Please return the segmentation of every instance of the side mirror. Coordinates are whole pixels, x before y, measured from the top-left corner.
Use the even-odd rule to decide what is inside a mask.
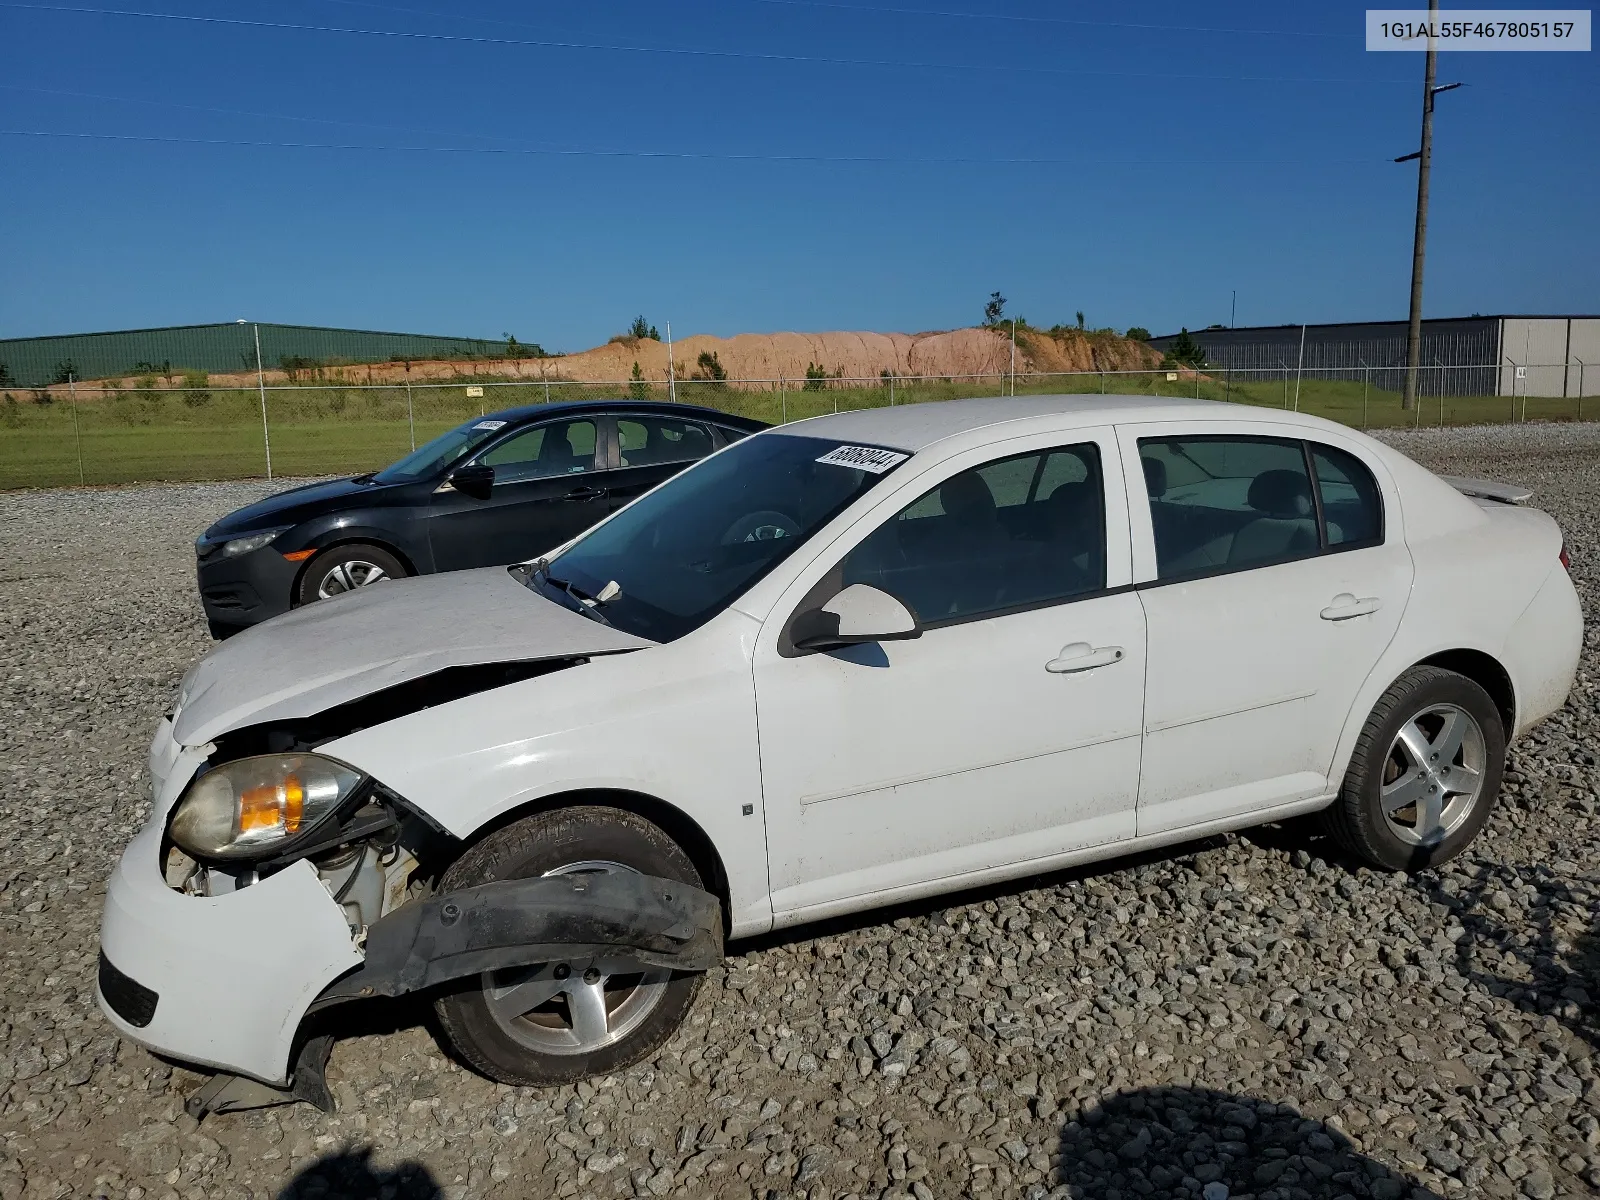
[[[496,472],[492,465],[472,464],[460,468],[449,475],[448,482],[456,490],[477,499],[487,499],[492,490]]]
[[[797,649],[809,651],[827,650],[853,645],[894,640],[907,640],[921,637],[922,629],[916,617],[906,605],[891,594],[866,584],[853,584],[840,591],[822,607],[798,614],[791,625],[791,640]]]

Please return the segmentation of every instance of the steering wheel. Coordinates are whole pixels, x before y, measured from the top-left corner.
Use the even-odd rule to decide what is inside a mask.
[[[722,545],[769,540],[799,536],[800,529],[797,523],[785,514],[774,510],[760,510],[743,516],[727,529],[720,540]]]

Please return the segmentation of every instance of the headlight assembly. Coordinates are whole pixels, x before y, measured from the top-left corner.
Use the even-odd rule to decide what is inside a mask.
[[[290,527],[281,527],[227,541],[221,548],[221,554],[226,557],[238,557],[267,546]]]
[[[365,777],[345,764],[313,754],[259,756],[241,759],[213,769],[194,781],[180,800],[170,826],[171,839],[182,849],[199,859],[244,859],[262,857],[316,826],[356,790]]]

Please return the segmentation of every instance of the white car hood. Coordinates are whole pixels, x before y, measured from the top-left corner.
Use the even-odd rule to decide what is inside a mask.
[[[173,718],[175,739],[181,746],[201,745],[232,729],[272,720],[305,717],[444,668],[501,662],[529,661],[632,650],[654,644],[581,615],[532,592],[500,566],[382,583],[293,610],[214,646],[192,669],[182,684]]]

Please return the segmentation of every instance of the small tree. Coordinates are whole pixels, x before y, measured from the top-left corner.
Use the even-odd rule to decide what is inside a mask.
[[[628,330],[628,336],[637,339],[654,338],[654,329],[642,314],[635,317]]]
[[[636,400],[647,400],[649,396],[649,388],[642,373],[639,362],[635,360],[632,365],[631,381],[629,385],[629,398]]]
[[[717,352],[702,351],[698,357],[694,379],[713,383],[721,387],[726,387],[726,372],[719,359]]]
[[[983,324],[987,327],[997,326],[1002,320],[1006,298],[998,291],[994,291],[984,307],[984,319]]]
[[[1173,362],[1197,369],[1205,368],[1206,362],[1203,346],[1194,339],[1184,326],[1167,351],[1167,358]]]
[[[805,374],[804,391],[823,391],[827,386],[827,382],[830,377],[825,367],[809,361]]]
[[[1079,331],[1085,330],[1085,315],[1083,311],[1079,310],[1075,312],[1076,320],[1076,325]]]
[[[54,369],[51,382],[55,384],[67,384],[80,377],[73,361],[68,359],[57,363]]]
[[[0,361],[0,386],[12,386],[15,382],[7,364]]]
[[[1143,327],[1135,326],[1128,328],[1124,336],[1129,340],[1147,342],[1151,336],[1149,330]]]

